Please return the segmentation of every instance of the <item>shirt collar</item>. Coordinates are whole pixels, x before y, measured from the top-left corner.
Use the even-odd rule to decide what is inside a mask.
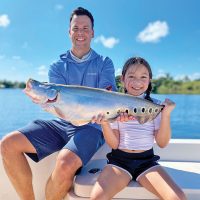
[[[81,58],[76,57],[72,52],[70,49],[70,54],[73,60],[79,63],[81,63],[88,60],[90,58],[92,50],[91,52],[91,48],[90,51],[80,59]]]

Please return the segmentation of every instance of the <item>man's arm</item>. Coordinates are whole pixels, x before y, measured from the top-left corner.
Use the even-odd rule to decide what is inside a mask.
[[[115,75],[115,71],[113,63],[111,59],[107,57],[106,57],[104,61],[103,62],[103,67],[99,77],[100,77],[99,80],[99,88],[110,89],[110,87],[112,91],[116,91],[117,89],[116,90]]]
[[[64,77],[64,73],[62,72],[64,68],[63,65],[65,64],[62,62],[58,62],[54,63],[51,65],[50,66],[48,74],[49,80],[50,83],[61,84],[67,84],[66,79],[66,77]]]

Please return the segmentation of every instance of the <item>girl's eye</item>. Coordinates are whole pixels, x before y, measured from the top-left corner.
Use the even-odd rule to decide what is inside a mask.
[[[140,77],[143,79],[144,79],[148,78],[145,76]]]
[[[75,27],[74,26],[73,31],[77,31],[78,29],[79,28]]]

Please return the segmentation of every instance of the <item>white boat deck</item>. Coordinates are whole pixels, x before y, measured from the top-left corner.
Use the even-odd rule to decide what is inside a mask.
[[[155,145],[154,149],[155,153],[161,156],[160,164],[165,167],[167,171],[176,182],[185,192],[189,200],[200,200],[200,152],[199,154],[200,146],[200,140],[176,139],[172,139],[170,143],[167,148],[161,149]],[[78,175],[75,179],[73,188],[64,200],[84,200],[89,199],[90,192],[98,176],[100,171],[104,166],[106,164],[105,155],[110,149],[105,144],[95,155],[92,159],[83,169],[80,175]],[[33,171],[33,179],[34,189],[36,196],[36,200],[44,200],[44,190],[46,181],[55,164],[55,158],[57,154],[56,153],[46,158],[37,164],[29,160],[29,162]],[[114,199],[121,200],[153,199],[157,199],[155,196],[137,183],[132,181],[127,187],[116,195]],[[17,200],[18,198],[14,190],[9,182],[4,170],[0,159],[0,199],[5,200]],[[93,169],[97,169],[98,173],[90,173],[91,170],[96,171]]]

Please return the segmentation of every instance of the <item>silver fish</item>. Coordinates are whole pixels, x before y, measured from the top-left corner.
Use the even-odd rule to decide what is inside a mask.
[[[105,119],[109,121],[113,121],[119,116],[120,112],[125,112],[133,116],[141,124],[145,123],[152,120],[160,113],[164,106],[153,103],[150,101],[130,95],[117,92],[108,91],[108,90],[92,88],[83,86],[69,85],[52,84],[48,83],[44,83],[31,79],[29,79],[26,84],[25,93],[33,99],[37,103],[41,105],[44,110],[77,126],[83,125],[89,123],[93,116],[97,116],[99,113],[103,113],[105,115]]]

